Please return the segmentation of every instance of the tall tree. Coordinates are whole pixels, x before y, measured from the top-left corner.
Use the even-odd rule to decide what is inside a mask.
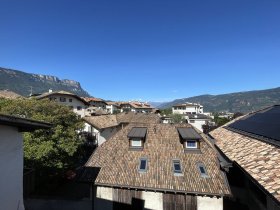
[[[83,123],[68,107],[60,105],[47,99],[43,100],[23,99],[12,100],[4,99],[0,99],[0,112],[6,114],[14,115],[51,123],[53,127],[49,130],[40,130],[30,133],[24,133],[24,150],[25,166],[35,168],[65,169],[74,166],[75,163],[74,158],[80,146],[82,145],[83,141],[79,136],[78,131],[83,128]]]

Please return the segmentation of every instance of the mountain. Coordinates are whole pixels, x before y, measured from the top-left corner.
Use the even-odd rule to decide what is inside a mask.
[[[271,89],[242,92],[233,93],[218,95],[203,95],[186,98],[181,99],[177,99],[171,102],[164,103],[159,106],[159,108],[167,108],[171,107],[176,104],[179,104],[187,102],[195,103],[199,103],[204,106],[204,111],[207,112],[222,112],[222,111],[247,113],[253,111],[258,110],[262,108],[276,104],[280,104],[280,87]]]
[[[165,102],[150,102],[149,100],[148,104],[149,104],[153,107],[158,107]]]
[[[7,89],[15,92],[23,96],[28,96],[31,92],[31,88],[33,94],[46,92],[50,89],[54,90],[52,91],[62,90],[70,92],[80,96],[90,96],[81,86],[79,82],[71,80],[66,79],[60,80],[58,77],[38,74],[34,74],[26,73],[21,71],[10,69],[0,67],[0,90],[4,90]]]

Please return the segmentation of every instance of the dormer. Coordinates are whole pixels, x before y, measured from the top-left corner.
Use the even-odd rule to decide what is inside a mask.
[[[144,144],[146,139],[147,128],[145,127],[133,127],[128,134],[129,144],[130,149],[141,150],[144,148]]]
[[[199,135],[200,134],[193,129],[193,128],[188,127],[185,127],[181,128],[177,128],[180,137],[180,141],[183,145],[183,149],[184,147],[185,152],[200,152],[200,140],[203,138]]]

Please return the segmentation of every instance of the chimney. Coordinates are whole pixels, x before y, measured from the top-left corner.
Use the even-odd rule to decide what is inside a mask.
[[[53,92],[51,88],[49,89],[49,93],[52,93]]]

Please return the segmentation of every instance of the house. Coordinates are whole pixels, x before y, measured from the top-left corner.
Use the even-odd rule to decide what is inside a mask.
[[[174,209],[223,210],[223,197],[230,195],[230,190],[223,171],[221,171],[216,152],[212,145],[204,135],[196,130],[191,125],[185,124],[175,124],[177,125],[154,123],[130,123],[114,134],[110,140],[106,142],[96,149],[86,164],[85,172],[81,176],[81,180],[90,182],[92,185],[92,192],[94,209]]]
[[[242,204],[247,205],[248,209],[275,210],[280,208],[280,138],[280,105],[276,105],[256,112],[245,115],[234,120],[221,127],[220,127],[209,133],[214,138],[216,146],[223,156],[233,163],[227,174],[232,190],[234,198]]]
[[[86,132],[95,139],[95,144],[99,146],[109,139],[118,131],[123,127],[131,123],[139,122],[144,123],[152,123],[150,122],[156,123],[160,121],[160,117],[158,115],[154,114],[138,113],[129,112],[127,113],[119,113],[115,115],[90,116],[87,116],[83,118],[85,122],[85,127],[84,131]]]
[[[119,112],[120,112],[120,106],[115,102],[105,102],[107,103],[106,108],[107,112],[111,114],[115,114]]]
[[[41,94],[37,96],[34,97],[37,99],[43,99],[47,98],[60,104],[63,105],[70,107],[79,117],[84,117],[86,114],[86,110],[89,105],[89,103],[82,98],[72,93],[64,91],[52,91],[50,88],[49,92]]]
[[[6,90],[0,90],[0,98],[15,99],[19,98],[23,98],[24,97],[12,91]]]
[[[203,125],[214,124],[212,121],[213,119],[210,117],[204,114],[188,114],[184,115],[184,116],[187,122],[188,123],[190,124],[202,132],[203,130]]]
[[[51,127],[50,124],[37,121],[0,114],[0,133],[1,137],[0,142],[0,165],[1,169],[0,190],[0,209],[6,210],[15,209],[20,210],[24,210],[23,195],[23,138],[21,132],[28,132],[33,131],[37,129],[46,129]]]
[[[90,106],[100,108],[98,109],[106,110],[107,102],[102,99],[98,98],[90,97],[84,97],[82,98],[90,104]]]
[[[99,116],[87,116],[82,119],[85,121],[85,127],[84,131],[89,133],[94,139],[95,140],[95,144],[99,146],[102,144],[112,136],[115,132],[119,130],[119,123],[118,123],[115,115],[103,115]]]
[[[132,102],[119,102],[120,108],[122,113],[123,112],[129,112],[146,113],[153,113],[155,110],[150,104],[141,102],[134,101]]]
[[[186,102],[188,103],[179,104],[172,106],[172,113],[175,114],[175,113],[178,114],[202,114],[203,112],[203,106],[199,104],[195,103],[190,103]]]

